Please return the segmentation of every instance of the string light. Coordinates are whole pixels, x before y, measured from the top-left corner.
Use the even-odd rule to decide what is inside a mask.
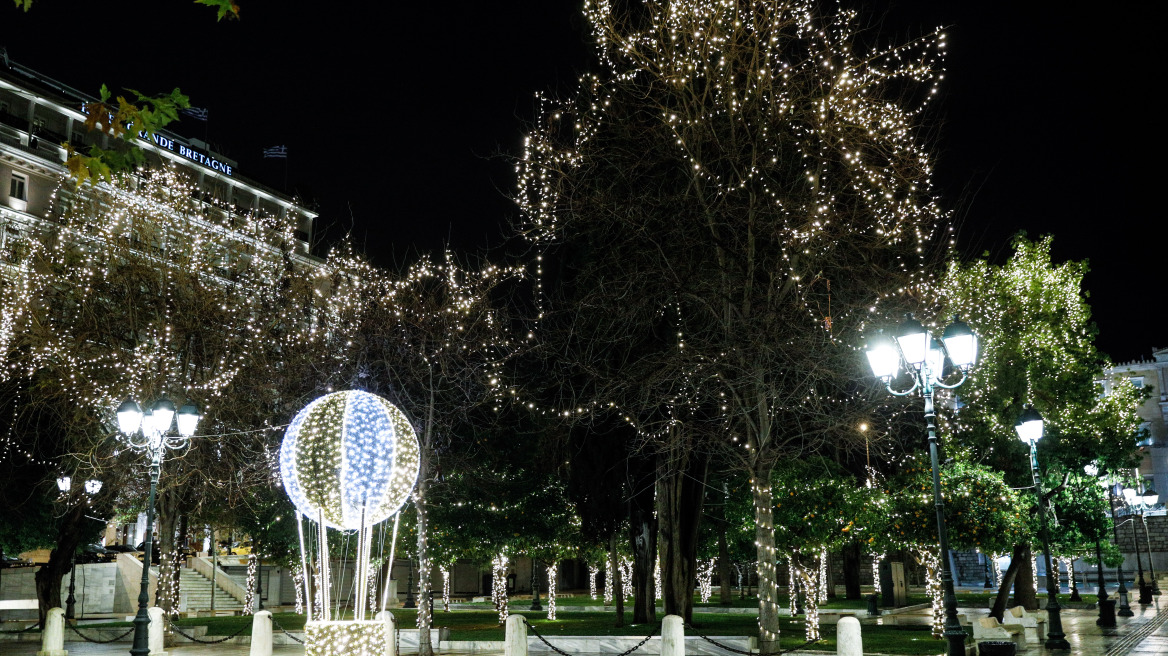
[[[712,582],[715,565],[715,559],[711,558],[702,562],[698,574],[698,582],[700,599],[703,604],[708,603],[712,595]]]
[[[547,619],[552,620],[556,620],[556,596],[558,568],[557,563],[553,563],[547,567],[548,593],[548,610]]]
[[[245,599],[243,605],[243,614],[248,615],[253,614],[255,602],[255,587],[257,576],[257,572],[258,562],[255,554],[251,552],[248,556]]]
[[[599,568],[597,565],[589,563],[588,568],[589,588],[590,598],[595,601],[597,598],[597,580],[599,573]]]
[[[505,624],[509,613],[509,598],[507,588],[506,570],[509,560],[505,553],[500,553],[493,560],[492,598],[499,617],[499,624]]]

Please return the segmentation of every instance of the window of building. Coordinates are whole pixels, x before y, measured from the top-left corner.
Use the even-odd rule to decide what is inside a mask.
[[[1128,379],[1136,388],[1142,390],[1144,386],[1144,378],[1141,376],[1135,376]]]
[[[21,200],[27,200],[27,177],[20,174],[13,173],[11,177],[9,194],[10,198]]]
[[[1154,441],[1151,431],[1151,422],[1142,422],[1139,428],[1139,440],[1137,444],[1140,446],[1154,446]]]

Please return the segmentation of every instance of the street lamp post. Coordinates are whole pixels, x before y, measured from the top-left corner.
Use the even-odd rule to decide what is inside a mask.
[[[1140,495],[1141,503],[1141,511],[1140,516],[1145,535],[1145,545],[1149,562],[1150,575],[1151,581],[1150,585],[1152,595],[1159,596],[1161,592],[1158,586],[1157,577],[1150,547],[1150,537],[1147,525],[1146,514],[1158,501],[1158,495],[1153,488],[1148,488]]]
[[[1105,586],[1105,581],[1103,559],[1100,540],[1096,537],[1096,551],[1098,564],[1097,571],[1098,598],[1099,616],[1095,623],[1102,627],[1116,627],[1115,605],[1115,601],[1109,601]]]
[[[538,561],[533,558],[532,561],[532,575],[531,575],[533,594],[532,603],[530,607],[530,611],[543,611],[540,599],[540,594],[538,576]]]
[[[70,577],[68,595],[66,600],[65,619],[70,620],[76,619],[75,614],[75,605],[76,601],[75,592],[76,554],[75,551],[71,558]],[[91,497],[95,495],[100,491],[102,484],[101,480],[92,479],[85,482],[84,487],[87,497]],[[65,476],[58,478],[57,483],[59,490],[63,493],[69,493],[71,490],[71,477]]]
[[[1129,594],[1125,582],[1121,563],[1117,568],[1117,577],[1119,581],[1117,591],[1119,598],[1119,607],[1118,616],[1127,617],[1131,617],[1135,613],[1130,609]],[[1109,507],[1111,512],[1113,523],[1113,533],[1116,546],[1120,544],[1118,533],[1118,522],[1116,514],[1116,509],[1117,501],[1115,493],[1115,488],[1120,487],[1118,483],[1114,486],[1108,485]]]
[[[1138,571],[1139,603],[1144,605],[1152,603],[1152,587],[1146,583],[1142,566],[1142,558],[1134,514],[1136,507],[1139,503],[1139,495],[1133,488],[1122,488],[1123,502],[1128,506],[1128,519],[1131,523]]]
[[[164,453],[167,449],[176,450],[188,447],[201,417],[198,408],[188,403],[177,411],[177,436],[170,433],[176,414],[174,404],[164,397],[153,404],[150,412],[144,413],[136,401],[127,399],[117,409],[119,427],[131,449],[147,453],[150,459],[150,487],[147,505],[147,514],[144,538],[144,558],[137,613],[133,621],[134,635],[130,652],[132,656],[148,656],[150,652],[148,635],[149,619],[149,570],[152,560],[154,511],[157,488]]]
[[[1030,464],[1039,505],[1040,529],[1045,567],[1048,596],[1047,610],[1049,617],[1049,627],[1045,644],[1046,649],[1070,649],[1070,645],[1065,636],[1061,622],[1061,608],[1057,599],[1058,595],[1050,550],[1048,524],[1046,513],[1046,503],[1038,469],[1036,444],[1043,437],[1044,420],[1034,407],[1028,407],[1016,423],[1015,428],[1020,438],[1029,445]]]
[[[952,572],[950,567],[948,538],[939,475],[939,461],[933,397],[935,386],[950,390],[964,383],[966,371],[975,363],[977,355],[977,338],[968,325],[957,319],[944,330],[941,340],[934,339],[920,322],[908,315],[896,332],[895,341],[879,332],[869,340],[866,352],[873,373],[883,381],[888,391],[896,396],[907,396],[919,388],[923,398],[932,470],[934,503],[938,528],[943,592],[945,611],[944,635],[948,643],[948,656],[964,656],[966,634],[958,619]],[[891,382],[902,366],[913,379],[912,388],[903,391],[893,390]],[[962,378],[954,384],[944,384],[944,366],[947,359],[960,370]]]

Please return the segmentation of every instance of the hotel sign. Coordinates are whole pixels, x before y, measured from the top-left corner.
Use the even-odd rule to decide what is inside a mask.
[[[185,144],[179,143],[163,135],[157,133],[153,134],[153,138],[149,139],[145,132],[139,132],[139,138],[153,141],[158,147],[168,150],[211,169],[225,174],[229,176],[233,176],[233,166],[204,153],[198,151]]]

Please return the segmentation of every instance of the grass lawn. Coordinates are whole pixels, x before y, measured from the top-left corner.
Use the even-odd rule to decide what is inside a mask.
[[[556,621],[546,620],[546,612],[525,612],[520,612],[544,636],[567,635],[613,635],[646,636],[652,628],[658,634],[660,628],[641,625],[613,626],[615,614],[611,612],[575,612],[563,615]],[[863,629],[865,649],[882,653],[929,656],[944,653],[944,641],[933,639],[928,627],[909,626],[905,627],[865,625]],[[433,626],[450,628],[452,640],[503,641],[504,631],[494,611],[463,610],[436,613]],[[728,636],[757,635],[757,619],[749,615],[695,613],[696,629],[686,630],[689,635]],[[209,636],[231,635],[243,627],[243,635],[250,635],[251,616],[209,618],[186,618],[177,622],[181,626],[207,626]],[[802,619],[782,618],[781,623],[781,647],[788,649],[804,644],[805,631]],[[292,613],[277,613],[274,618],[287,630],[302,630],[305,617]],[[835,625],[821,625],[823,640],[814,648],[835,652]],[[400,628],[415,626],[416,610],[394,609]],[[131,626],[126,621],[108,626]],[[626,620],[631,619],[631,611],[625,614]]]

